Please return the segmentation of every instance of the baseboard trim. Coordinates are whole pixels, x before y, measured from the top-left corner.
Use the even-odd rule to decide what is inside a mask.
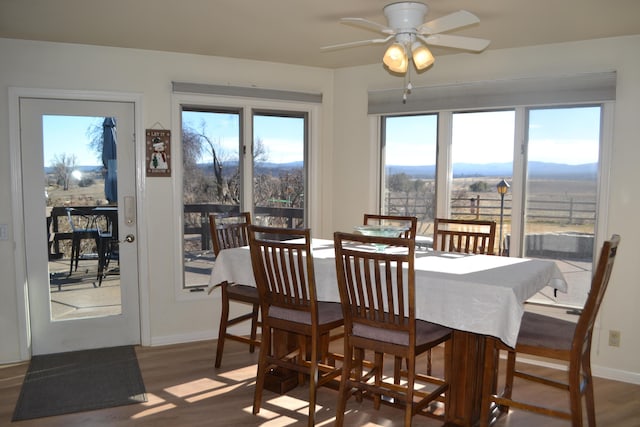
[[[185,334],[173,335],[166,336],[152,337],[151,342],[151,346],[159,346],[176,344],[217,339],[218,332],[213,330],[209,330],[207,331],[202,331]]]
[[[625,371],[597,365],[592,365],[592,375],[596,377],[638,385],[640,385],[640,373]],[[568,369],[567,366],[560,364],[547,362],[547,361],[521,357],[517,360],[524,363],[566,371]]]

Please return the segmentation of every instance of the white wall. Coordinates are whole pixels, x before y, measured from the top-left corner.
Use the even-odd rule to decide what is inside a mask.
[[[377,143],[367,112],[367,90],[397,87],[399,103],[403,79],[391,76],[379,65],[330,70],[231,59],[125,49],[106,48],[0,39],[0,199],[9,203],[0,203],[0,224],[13,224],[12,214],[7,87],[16,87],[131,92],[141,93],[144,101],[142,120],[144,127],[151,127],[157,122],[168,128],[171,122],[171,81],[249,86],[323,93],[320,147],[322,185],[319,198],[320,226],[314,234],[328,238],[334,230],[348,230],[362,219],[362,212],[376,209],[375,192]],[[434,67],[412,80],[415,86],[471,81],[616,70],[619,74],[615,117],[612,186],[607,234],[619,231],[623,239],[612,281],[601,314],[602,330],[617,329],[621,331],[621,348],[609,348],[605,338],[595,337],[593,361],[597,373],[640,383],[640,336],[633,327],[640,322],[640,311],[635,307],[640,300],[640,268],[632,243],[640,238],[634,214],[640,210],[640,198],[635,197],[640,170],[636,165],[640,150],[637,140],[640,105],[640,36],[505,50],[489,51],[479,55],[463,54],[437,58]],[[147,233],[149,306],[150,343],[159,343],[216,336],[218,313],[216,297],[177,301],[174,293],[173,246],[177,244],[171,234]],[[0,241],[0,363],[19,359],[18,304],[25,303],[16,300],[15,261],[12,242]],[[147,179],[143,203],[147,230],[157,230],[176,223],[167,193],[172,189],[170,178]]]
[[[67,90],[110,91],[142,94],[142,128],[151,128],[159,125],[169,129],[172,123],[171,96],[172,81],[253,87],[328,94],[321,108],[321,116],[331,118],[332,114],[331,94],[333,73],[329,70],[278,64],[172,53],[0,39],[0,158],[0,215],[0,224],[13,224],[9,142],[8,87]],[[177,300],[174,281],[175,273],[174,247],[179,247],[181,243],[174,240],[174,233],[166,227],[179,222],[173,215],[173,187],[171,178],[147,178],[142,201],[143,219],[139,224],[146,230],[147,241],[139,240],[141,250],[146,250],[147,265],[141,267],[148,272],[148,277],[143,278],[148,289],[149,335],[145,341],[154,344],[216,337],[219,317],[219,291],[197,299]],[[17,301],[14,245],[11,240],[0,243],[0,363],[18,360],[20,356],[17,303],[24,305],[24,301]],[[332,135],[327,128],[330,120],[322,122],[321,135]],[[318,145],[331,151],[330,141],[322,137]],[[320,168],[320,176],[331,175]],[[173,135],[180,135],[180,129],[173,129]],[[320,199],[331,199],[321,194]],[[156,230],[167,230],[163,234]]]
[[[412,77],[414,87],[446,84],[540,76],[572,75],[586,72],[617,71],[617,95],[613,136],[612,164],[608,224],[604,234],[618,233],[622,235],[621,247],[600,316],[600,329],[594,338],[593,363],[595,372],[600,375],[640,383],[640,336],[636,328],[640,321],[640,265],[635,243],[640,237],[640,229],[637,218],[640,207],[640,199],[637,195],[640,178],[640,145],[638,141],[640,112],[640,36],[635,36],[485,52],[481,55],[467,54],[439,57],[431,69],[419,76]],[[335,74],[334,136],[333,179],[333,228],[346,231],[361,220],[363,209],[375,205],[375,192],[372,186],[376,178],[375,156],[378,148],[367,118],[367,90],[397,88],[398,103],[401,102],[403,79],[391,76],[378,65],[338,70]],[[620,348],[609,347],[607,335],[610,329],[620,330],[622,339]]]

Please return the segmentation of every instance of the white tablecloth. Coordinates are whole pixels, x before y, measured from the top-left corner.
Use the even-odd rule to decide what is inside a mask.
[[[524,309],[524,302],[547,285],[566,292],[568,285],[554,261],[549,260],[503,257],[484,255],[471,255],[417,250],[415,267],[416,275],[416,317],[425,320],[459,330],[497,337],[510,346],[515,345]],[[340,302],[335,269],[335,255],[332,241],[315,239],[312,245],[318,300]],[[226,281],[255,286],[248,247],[222,250],[216,260],[209,283],[213,285]]]

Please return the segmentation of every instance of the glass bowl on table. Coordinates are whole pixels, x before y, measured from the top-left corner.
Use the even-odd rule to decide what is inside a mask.
[[[384,237],[399,237],[408,230],[408,227],[402,226],[385,225],[377,224],[369,224],[367,225],[362,225],[354,226],[354,232],[362,234],[367,236]],[[383,253],[387,245],[383,244],[375,244],[376,250]]]

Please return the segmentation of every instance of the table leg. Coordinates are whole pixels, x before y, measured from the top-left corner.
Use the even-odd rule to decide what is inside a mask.
[[[448,372],[450,384],[448,406],[445,410],[445,427],[472,427],[478,423],[480,416],[482,394],[482,382],[483,378],[485,338],[479,335],[462,331],[454,330],[451,345],[450,357],[444,362],[449,364]]]

